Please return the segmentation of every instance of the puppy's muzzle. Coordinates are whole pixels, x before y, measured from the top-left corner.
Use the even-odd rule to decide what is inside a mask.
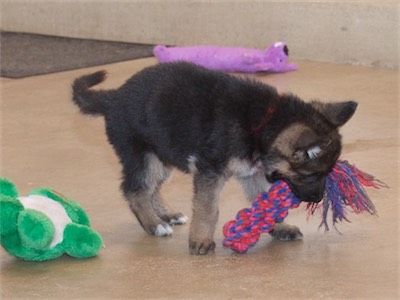
[[[325,186],[324,184],[322,188],[313,189],[306,186],[295,186],[288,182],[289,186],[291,187],[292,191],[301,201],[318,203],[319,202],[323,199],[325,191]]]
[[[313,202],[317,203],[321,201],[324,196],[325,192],[325,188],[326,178],[322,178],[317,181],[310,183],[302,185],[298,185],[294,184],[289,180],[287,180],[287,182],[295,195],[302,201],[307,202]]]
[[[323,199],[325,192],[326,177],[311,180],[307,180],[307,183],[303,184],[296,184],[291,180],[287,178],[276,172],[273,172],[272,176],[267,176],[267,180],[272,183],[278,180],[284,180],[290,187],[292,191],[295,195],[298,198],[302,201],[307,202],[312,202],[317,203]]]

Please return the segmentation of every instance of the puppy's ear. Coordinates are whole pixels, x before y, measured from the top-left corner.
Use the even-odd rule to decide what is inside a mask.
[[[316,102],[312,102],[313,107],[321,113],[335,126],[340,127],[344,125],[353,115],[358,105],[356,102],[352,101],[333,103],[323,103],[315,101]]]

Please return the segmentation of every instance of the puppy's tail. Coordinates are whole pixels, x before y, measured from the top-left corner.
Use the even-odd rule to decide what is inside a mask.
[[[79,107],[81,112],[85,114],[96,115],[105,115],[110,105],[110,101],[113,97],[113,90],[91,90],[90,88],[104,81],[107,75],[105,71],[99,71],[94,73],[80,77],[75,80],[72,85],[73,98],[72,99],[75,104]]]

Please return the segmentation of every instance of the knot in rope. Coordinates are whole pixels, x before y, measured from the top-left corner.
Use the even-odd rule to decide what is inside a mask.
[[[276,222],[282,222],[287,215],[289,208],[297,207],[300,203],[300,200],[296,198],[285,181],[278,181],[271,185],[270,190],[259,195],[253,202],[251,208],[246,208],[239,211],[236,216],[235,219],[225,224],[223,231],[225,238],[223,243],[225,247],[231,248],[233,250],[240,253],[244,253],[248,251],[248,249],[255,245],[259,238],[261,233],[265,232],[269,232],[273,229]]]

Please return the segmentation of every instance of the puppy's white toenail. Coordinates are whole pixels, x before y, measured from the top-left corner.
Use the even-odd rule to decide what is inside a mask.
[[[155,235],[158,236],[167,236],[172,234],[173,232],[173,231],[172,227],[167,224],[158,224],[156,228]]]
[[[175,224],[186,224],[188,220],[188,217],[186,216],[180,216],[182,217],[175,218],[170,220],[170,224],[174,225]]]

